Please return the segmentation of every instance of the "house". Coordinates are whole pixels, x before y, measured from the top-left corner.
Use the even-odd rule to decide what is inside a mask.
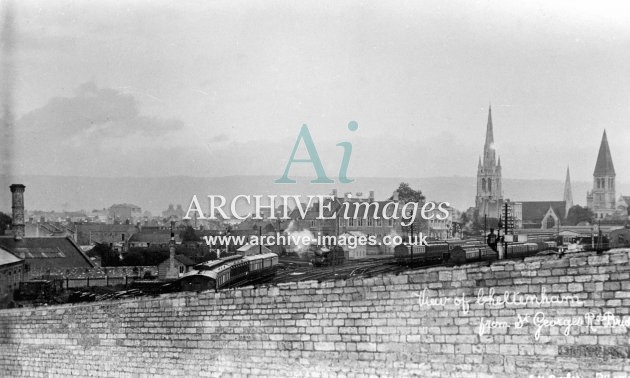
[[[367,256],[367,244],[358,242],[360,238],[366,238],[367,241],[367,236],[365,233],[358,231],[351,231],[343,233],[339,236],[339,240],[344,242],[338,245],[343,249],[348,260],[352,260],[364,258]]]
[[[84,268],[88,269],[95,266],[90,259],[72,239],[68,237],[25,237],[18,240],[12,236],[0,236],[0,248],[10,252],[17,257],[24,261],[24,277],[37,277],[48,274],[61,274],[71,268]]]
[[[96,243],[113,244],[127,241],[132,235],[138,232],[138,228],[132,225],[118,224],[88,223],[76,225],[77,233],[77,243],[80,245],[92,245]]]
[[[129,237],[129,248],[138,248],[161,247],[168,247],[171,237],[171,231],[166,229],[150,230],[144,230],[144,229]],[[181,244],[182,241],[180,236],[176,233],[175,238],[176,244]]]
[[[109,209],[108,215],[111,220],[115,222],[123,223],[127,223],[134,224],[136,221],[141,219],[143,215],[140,207],[132,204],[122,203],[124,204],[116,204],[112,205]]]
[[[0,247],[0,309],[5,308],[13,299],[13,291],[18,288],[20,283],[23,279],[24,260],[17,257],[8,251]]]
[[[244,245],[237,249],[237,253],[242,255],[245,256],[249,256],[253,255],[262,254],[272,253],[272,250],[267,247],[263,245],[257,245],[249,244],[249,243]]]
[[[174,266],[176,270],[180,276],[188,272],[195,265],[196,265],[194,261],[186,256],[181,254],[174,256]],[[164,280],[167,276],[167,274],[170,267],[170,257],[161,262],[158,266],[158,278]]]
[[[391,202],[398,202],[398,193],[394,192],[394,201],[374,201],[374,191],[371,191],[368,198],[357,196],[353,197],[350,193],[346,193],[342,196],[337,196],[337,191],[333,189],[334,200],[326,197],[321,207],[323,211],[323,218],[337,217],[332,219],[322,219],[319,214],[321,205],[315,204],[308,208],[303,217],[297,207],[289,214],[292,221],[288,228],[290,230],[302,230],[307,229],[315,235],[334,235],[352,231],[358,231],[379,237],[388,235],[394,231],[400,234],[401,230],[400,222],[402,205],[398,207],[398,214],[394,214],[393,206],[385,206]]]

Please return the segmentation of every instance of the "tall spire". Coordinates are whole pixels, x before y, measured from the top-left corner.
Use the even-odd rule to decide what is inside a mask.
[[[495,156],[495,150],[493,134],[493,127],[491,110],[491,106],[489,106],[488,119],[487,124],[486,137],[484,147],[484,156],[483,160],[485,166],[490,165],[494,166],[496,161]]]
[[[615,176],[615,172],[613,163],[607,139],[606,131],[604,130],[603,136],[601,142],[598,154],[598,156],[595,168],[593,175],[596,177],[609,176]]]
[[[563,200],[565,201],[565,217],[568,216],[568,212],[571,207],[573,207],[573,201],[571,184],[570,180],[570,176],[569,167],[567,166],[565,183],[564,186],[564,196]]]
[[[488,118],[487,123],[486,138],[485,145],[489,145],[494,143],[493,136],[493,126],[492,121],[491,106],[489,106]]]

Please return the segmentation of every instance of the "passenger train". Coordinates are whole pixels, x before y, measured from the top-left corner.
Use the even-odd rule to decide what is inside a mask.
[[[246,281],[250,281],[269,276],[274,275],[278,264],[278,256],[274,252],[265,254],[246,256],[236,255],[214,260],[199,264],[193,267],[193,270],[187,273],[178,280],[179,290],[186,291],[199,291],[212,289],[217,290],[236,283]]]

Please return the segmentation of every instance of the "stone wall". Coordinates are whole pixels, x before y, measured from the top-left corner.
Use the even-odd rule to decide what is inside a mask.
[[[439,267],[398,275],[329,282],[302,282],[262,288],[247,288],[219,292],[181,293],[158,297],[81,305],[0,311],[0,370],[9,375],[102,375],[133,376],[144,374],[199,376],[243,375],[260,376],[490,376],[599,377],[626,376],[630,371],[630,339],[627,327],[614,322],[630,322],[630,250],[614,250],[599,256],[587,252],[563,256],[539,256],[520,261],[502,261],[489,266],[478,264],[453,268]],[[568,321],[570,325],[549,323],[539,329],[539,313],[548,321]],[[492,304],[487,296],[492,288],[495,293]],[[522,299],[527,304],[515,304],[514,300]]]

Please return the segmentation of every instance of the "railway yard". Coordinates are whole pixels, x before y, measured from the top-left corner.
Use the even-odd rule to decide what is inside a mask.
[[[371,277],[386,274],[395,274],[412,269],[411,267],[404,265],[397,264],[396,259],[392,256],[385,256],[366,259],[345,261],[343,264],[337,266],[315,267],[302,260],[280,258],[280,262],[284,268],[277,269],[275,276],[263,278],[255,281],[238,282],[225,287],[228,288],[234,288],[242,286],[257,285],[273,285],[281,283],[309,281],[313,280],[317,281],[340,280],[344,280],[356,277]]]

